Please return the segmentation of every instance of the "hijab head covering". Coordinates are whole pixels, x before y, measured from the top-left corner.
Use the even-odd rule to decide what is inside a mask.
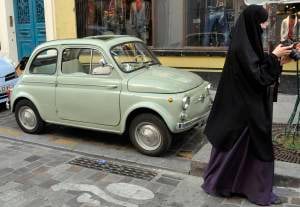
[[[236,24],[232,42],[236,41],[236,43],[241,36],[242,35],[246,36],[250,43],[253,49],[261,60],[264,56],[262,41],[262,33],[263,31],[260,25],[262,23],[266,22],[268,18],[268,13],[264,7],[256,5],[250,5],[243,11],[238,20]]]

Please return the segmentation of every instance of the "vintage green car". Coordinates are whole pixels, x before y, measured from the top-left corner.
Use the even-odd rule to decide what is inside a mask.
[[[46,123],[50,123],[121,134],[128,132],[133,145],[142,153],[153,156],[158,156],[167,151],[172,141],[172,134],[184,132],[199,124],[204,126],[211,106],[211,99],[209,93],[210,84],[197,75],[193,73],[162,66],[155,56],[140,39],[128,36],[112,36],[97,36],[80,39],[49,41],[37,47],[29,59],[23,74],[11,93],[9,106],[14,113],[18,124],[27,133],[37,133],[41,132]]]

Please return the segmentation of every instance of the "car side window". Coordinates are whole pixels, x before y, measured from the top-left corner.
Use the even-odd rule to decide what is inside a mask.
[[[63,74],[76,74],[80,73],[87,74],[92,74],[93,69],[97,67],[99,67],[105,64],[105,61],[103,55],[98,51],[93,49],[79,48],[68,48],[63,51],[62,58],[62,69],[61,69]]]
[[[56,70],[57,64],[58,53],[56,49],[46,49],[38,54],[34,59],[32,62],[29,70],[31,74],[40,74],[51,75],[55,74]]]

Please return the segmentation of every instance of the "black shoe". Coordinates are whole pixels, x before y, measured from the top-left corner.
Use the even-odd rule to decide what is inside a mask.
[[[273,205],[279,205],[283,203],[281,199],[278,197],[276,197],[275,200],[274,200],[270,203]]]

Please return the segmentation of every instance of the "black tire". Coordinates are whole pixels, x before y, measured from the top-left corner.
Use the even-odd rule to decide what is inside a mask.
[[[15,109],[15,117],[18,124],[23,131],[27,133],[34,134],[38,134],[42,132],[44,128],[45,124],[45,123],[41,118],[38,111],[32,102],[26,99],[20,100],[22,101],[17,102]],[[20,113],[22,112],[19,110],[24,110],[24,108],[25,108],[31,112],[31,115],[34,115],[36,120],[32,126],[27,126],[22,122]]]
[[[172,141],[172,137],[170,132],[167,126],[163,120],[159,117],[153,114],[149,113],[144,113],[146,114],[141,114],[135,117],[130,124],[129,131],[129,136],[132,143],[140,152],[146,155],[153,156],[159,156],[163,154],[168,150],[170,146]],[[154,129],[154,133],[155,132],[159,133],[160,137],[160,140],[158,144],[151,149],[151,145],[149,150],[148,148],[142,145],[146,143],[145,142],[141,142],[137,135],[140,128],[143,126],[145,130],[146,129],[150,127],[150,129]]]

